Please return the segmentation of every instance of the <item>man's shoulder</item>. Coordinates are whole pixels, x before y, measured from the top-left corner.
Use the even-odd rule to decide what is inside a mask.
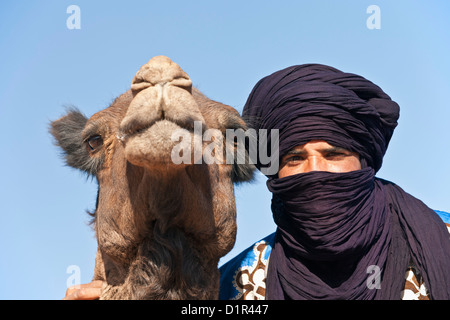
[[[256,242],[243,251],[238,255],[220,267],[220,294],[219,298],[222,300],[243,299],[247,294],[255,295],[255,298],[263,298],[265,291],[265,269],[267,265],[270,253],[274,243],[275,233],[273,233]]]
[[[256,242],[243,251],[238,255],[223,265],[220,269],[221,276],[220,281],[220,294],[219,298],[223,300],[240,299],[263,299],[265,292],[265,274],[270,254],[274,244],[275,237],[275,233],[273,233]],[[439,210],[433,210],[446,225],[450,233],[450,213]]]

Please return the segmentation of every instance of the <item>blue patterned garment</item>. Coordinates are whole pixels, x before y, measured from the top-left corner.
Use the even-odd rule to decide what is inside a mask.
[[[255,243],[246,249],[237,256],[222,266],[220,269],[221,276],[220,281],[220,292],[219,299],[224,300],[264,300],[266,285],[265,287],[266,271],[269,258],[274,242],[275,232]],[[405,289],[402,295],[402,299],[427,299],[426,289],[421,281],[420,275],[416,273],[413,280],[409,281],[415,271],[413,265],[407,271],[405,277]],[[447,225],[450,233],[450,213],[436,210],[435,211]],[[412,290],[407,290],[408,286],[418,288],[411,293]]]
[[[435,211],[441,218],[444,222],[444,223],[449,224],[450,224],[450,213],[445,212],[436,210]]]
[[[220,288],[219,299],[224,300],[262,300],[265,296],[265,273],[270,253],[274,244],[275,232],[257,242],[246,249],[237,256],[220,268],[221,277],[220,280]]]

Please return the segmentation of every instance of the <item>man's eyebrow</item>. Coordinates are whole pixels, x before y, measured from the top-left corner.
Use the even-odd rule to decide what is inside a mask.
[[[289,151],[285,154],[288,155],[301,155],[306,154],[308,153],[304,150],[293,149]]]
[[[324,154],[327,153],[342,153],[349,154],[353,152],[341,147],[332,146],[328,147],[325,147],[316,151]],[[286,153],[285,156],[290,155],[307,155],[308,153],[306,150],[302,149],[292,149]]]
[[[332,152],[341,153],[350,153],[352,152],[346,149],[345,148],[332,146],[332,147],[320,149],[319,152],[324,153],[334,153]]]

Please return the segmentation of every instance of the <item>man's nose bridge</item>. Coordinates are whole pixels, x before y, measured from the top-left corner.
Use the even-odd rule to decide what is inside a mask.
[[[307,167],[308,171],[325,171],[323,170],[327,167],[325,159],[322,158],[324,157],[317,155],[311,155],[307,157]]]

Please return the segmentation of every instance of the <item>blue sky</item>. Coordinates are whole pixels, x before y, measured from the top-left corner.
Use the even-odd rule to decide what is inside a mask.
[[[93,274],[96,243],[85,212],[95,206],[96,184],[78,172],[65,166],[48,132],[49,121],[62,116],[65,105],[75,105],[88,116],[108,106],[115,97],[127,90],[136,71],[154,55],[167,55],[185,70],[198,88],[211,98],[228,104],[241,111],[251,89],[260,78],[287,66],[313,62],[327,64],[342,70],[363,75],[382,87],[402,107],[399,124],[378,176],[393,181],[434,209],[450,211],[449,121],[450,57],[450,5],[448,1],[319,0],[315,1],[137,1],[17,1],[5,0],[0,3],[0,133],[2,140],[0,168],[0,299],[59,299],[64,296],[67,282],[71,280],[70,266],[76,266],[82,283],[89,282]],[[261,175],[254,184],[237,186],[238,236],[235,249],[221,261],[226,261],[252,243],[275,230],[270,210],[270,195]],[[67,29],[67,6],[77,4],[81,11],[81,30]],[[381,29],[367,29],[366,20],[371,16],[365,11],[372,4],[381,9]]]

